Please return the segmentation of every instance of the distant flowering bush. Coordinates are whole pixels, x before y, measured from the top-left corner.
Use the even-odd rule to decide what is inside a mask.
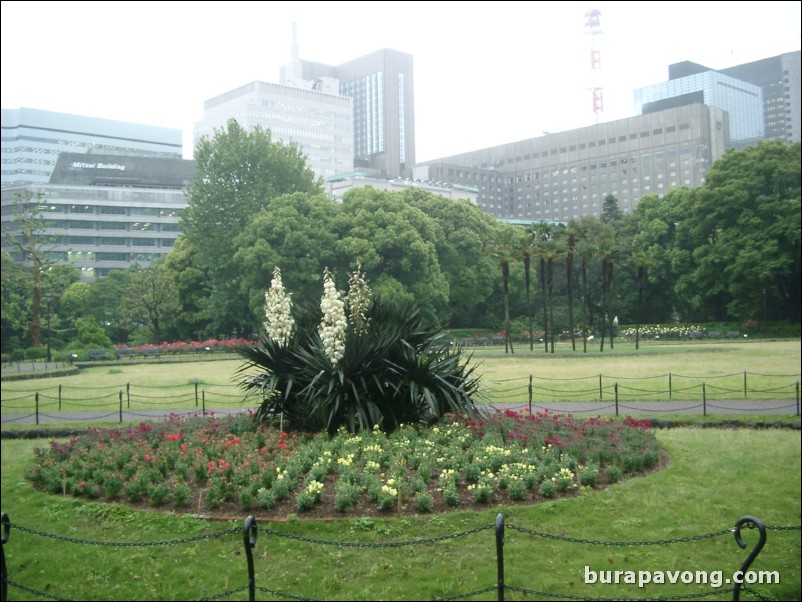
[[[187,342],[181,341],[169,342],[165,341],[158,345],[152,344],[145,344],[132,347],[123,344],[114,346],[118,349],[131,349],[138,353],[145,349],[151,349],[158,350],[162,355],[188,353],[211,352],[234,352],[243,345],[251,344],[254,342],[243,338],[232,338],[223,340],[213,339],[208,339],[204,341],[193,341]]]
[[[692,332],[702,332],[703,328],[698,325],[689,324],[683,325],[663,325],[657,324],[655,325],[647,325],[641,326],[638,330],[639,337],[646,339],[687,339]],[[626,337],[634,337],[636,333],[636,328],[628,327],[620,330],[620,335]]]

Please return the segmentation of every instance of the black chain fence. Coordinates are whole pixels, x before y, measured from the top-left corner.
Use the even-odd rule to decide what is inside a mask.
[[[325,540],[297,535],[258,525],[253,515],[246,518],[242,528],[231,528],[199,536],[149,542],[128,542],[98,541],[58,535],[11,523],[9,516],[2,513],[2,602],[8,600],[9,587],[26,596],[57,600],[69,599],[17,583],[7,571],[6,547],[11,550],[10,536],[13,528],[25,535],[80,545],[127,548],[173,546],[233,536],[242,536],[248,575],[248,582],[198,599],[209,600],[229,598],[235,594],[247,591],[249,601],[257,600],[257,593],[281,599],[307,600],[311,598],[269,588],[260,583],[268,583],[272,573],[268,570],[260,573],[258,583],[253,554],[259,534],[274,538],[283,538],[307,544],[348,548],[380,549],[431,545],[448,540],[457,540],[486,531],[494,531],[497,581],[482,588],[443,597],[432,595],[429,599],[454,600],[473,598],[493,591],[496,600],[505,600],[505,592],[517,592],[535,599],[606,600],[610,598],[597,598],[545,591],[515,585],[514,581],[523,578],[530,583],[534,578],[526,571],[526,558],[516,558],[514,562],[515,575],[507,583],[505,553],[505,531],[511,531],[526,536],[589,546],[627,547],[666,546],[702,541],[732,533],[738,546],[744,550],[748,547],[741,537],[742,528],[757,529],[760,536],[739,568],[732,571],[733,579],[725,582],[731,586],[733,600],[740,600],[741,593],[747,593],[760,600],[772,599],[749,587],[750,567],[765,545],[768,531],[800,531],[800,526],[767,526],[759,519],[750,515],[740,518],[732,528],[696,535],[647,541],[605,541],[547,533],[512,524],[505,524],[503,514],[498,514],[495,523],[455,533],[406,541],[373,543]],[[728,588],[715,588],[708,591],[656,598],[625,598],[635,600],[679,600],[721,596]],[[693,576],[693,571],[675,571],[673,582],[687,583],[686,574]],[[593,571],[593,579],[605,584],[603,573],[614,573],[611,571]],[[77,553],[69,556],[74,560],[80,557]],[[645,571],[639,571],[639,578],[643,579]]]
[[[728,374],[697,376],[672,373],[640,377],[597,374],[583,377],[555,379],[532,374],[527,377],[484,381],[484,399],[489,406],[499,409],[604,414],[618,415],[633,413],[658,415],[667,413],[716,414],[793,414],[800,417],[800,374],[766,374],[744,371]],[[59,384],[32,389],[7,385],[1,389],[0,406],[3,424],[101,420],[119,422],[175,415],[187,415],[252,411],[260,405],[261,399],[245,396],[238,385],[191,382],[178,385],[156,387],[129,383],[99,388],[78,387]]]

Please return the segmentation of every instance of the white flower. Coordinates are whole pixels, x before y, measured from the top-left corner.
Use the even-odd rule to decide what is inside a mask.
[[[291,314],[291,295],[285,291],[281,279],[280,269],[276,266],[274,270],[270,288],[265,295],[265,312],[267,320],[263,323],[268,337],[275,341],[281,348],[289,342],[295,324]]]
[[[349,290],[347,298],[349,311],[350,320],[354,325],[354,330],[359,334],[364,334],[367,332],[369,321],[367,314],[371,302],[370,295],[370,289],[364,276],[360,271],[361,263],[357,260],[357,270],[350,275],[349,282]]]
[[[323,317],[318,330],[325,353],[334,366],[344,357],[345,347],[345,339],[347,324],[341,292],[337,291],[335,284],[327,267],[324,272],[324,293],[320,305]]]

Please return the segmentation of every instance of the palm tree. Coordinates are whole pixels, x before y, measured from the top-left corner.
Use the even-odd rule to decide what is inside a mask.
[[[589,302],[587,288],[587,271],[588,263],[595,257],[597,252],[596,248],[590,239],[586,238],[580,241],[576,248],[576,252],[580,259],[580,266],[582,293],[582,299],[581,306],[582,314],[581,318],[582,326],[583,352],[587,353],[588,329],[588,308]]]
[[[523,260],[527,309],[527,319],[529,335],[530,351],[533,350],[534,333],[533,332],[531,294],[530,295],[531,281],[530,275],[531,273],[531,261],[532,257],[536,252],[536,248],[534,244],[534,237],[532,229],[527,229],[522,236],[520,242],[520,252]]]
[[[599,242],[598,249],[601,260],[602,282],[603,312],[600,351],[604,351],[604,346],[605,336],[608,330],[608,322],[611,321],[611,304],[612,288],[614,257],[617,251],[616,247],[615,232],[611,226],[607,226],[601,235]],[[611,348],[613,348],[612,335],[612,325],[610,322],[610,342]]]
[[[547,354],[549,350],[549,336],[550,330],[548,316],[547,287],[545,247],[545,243],[551,238],[552,224],[545,222],[539,222],[531,226],[533,248],[539,259],[539,277],[541,285],[541,293],[543,308],[544,350]]]
[[[574,280],[573,271],[574,257],[576,253],[576,247],[577,239],[582,239],[587,234],[587,230],[574,221],[570,221],[565,230],[566,242],[566,270],[567,284],[568,306],[568,316],[572,350],[576,351],[575,336],[575,325],[574,312],[573,289]]]
[[[502,223],[498,225],[497,237],[485,247],[485,253],[497,261],[501,267],[504,304],[505,326],[505,353],[514,353],[510,332],[509,301],[509,264],[519,258],[517,240],[518,234],[517,227]]]
[[[641,318],[645,280],[647,269],[654,265],[654,260],[648,252],[638,250],[631,254],[631,261],[637,269],[638,291],[638,297],[635,336],[635,344],[636,350],[639,349],[639,329]]]
[[[554,235],[548,240],[544,242],[543,249],[543,255],[546,261],[547,283],[547,296],[549,312],[550,351],[553,355],[555,351],[555,329],[553,311],[553,284],[554,262],[562,253],[562,240],[558,237],[562,229],[558,226],[554,231]]]
[[[536,249],[540,259],[540,267],[541,283],[544,301],[544,311],[545,351],[549,353],[549,341],[551,353],[554,353],[554,342],[555,344],[553,309],[553,284],[554,260],[562,254],[562,234],[564,227],[560,224],[541,222],[533,226],[534,240]]]

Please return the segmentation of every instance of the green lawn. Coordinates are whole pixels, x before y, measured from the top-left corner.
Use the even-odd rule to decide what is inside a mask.
[[[507,600],[556,599],[572,596],[603,599],[683,596],[710,591],[710,585],[585,585],[584,571],[721,571],[725,577],[740,567],[756,538],[756,531],[744,530],[747,549],[741,551],[731,533],[695,538],[732,528],[739,518],[750,514],[775,527],[800,526],[802,447],[799,430],[768,430],[679,428],[656,432],[670,457],[662,470],[606,488],[532,506],[497,507],[404,518],[369,518],[328,521],[261,522],[254,552],[258,587],[308,598],[354,600],[435,599],[479,590],[496,585],[496,551],[493,526],[500,512],[505,519],[505,579]],[[215,522],[193,517],[36,492],[24,478],[35,448],[46,441],[2,439],[1,506],[13,525],[4,550],[10,580],[50,596],[87,600],[180,600],[204,598],[235,590],[222,599],[247,600],[247,576],[242,534],[243,515]],[[598,354],[555,358],[540,354],[475,353],[488,380],[528,378],[528,373],[561,380],[602,374],[643,378],[669,374],[709,377],[743,373],[799,376],[800,344],[795,341],[705,344],[679,352],[679,346],[655,346],[640,354]],[[74,377],[2,383],[2,411],[12,413],[13,397],[46,391],[52,399],[62,390],[84,388],[82,403],[98,393],[116,396],[130,383],[154,399],[192,406],[195,383],[231,395],[237,390],[231,379],[240,362],[235,360],[194,364],[95,367]],[[751,586],[763,597],[781,600],[800,600],[800,530],[772,530],[752,570],[778,571],[780,584]],[[8,599],[39,599],[24,590],[11,585]],[[666,545],[623,545],[619,542],[678,540]],[[732,599],[732,591],[723,588],[708,600]],[[259,590],[256,599],[283,599],[287,597]],[[497,599],[494,590],[469,599]],[[319,544],[313,541],[340,542],[348,545]]]
[[[729,529],[744,515],[753,515],[772,527],[800,525],[801,447],[799,431],[757,431],[685,428],[657,432],[671,459],[662,470],[600,490],[532,506],[493,507],[483,511],[459,511],[401,519],[387,518],[261,523],[254,552],[258,586],[308,598],[353,600],[433,599],[491,587],[496,583],[495,541],[492,526],[501,512],[508,527],[505,532],[505,584],[513,587],[554,594],[600,598],[674,596],[709,591],[710,587],[655,585],[643,588],[582,583],[585,570],[702,570],[727,575],[738,568],[746,556],[729,532],[711,538],[687,539]],[[219,522],[36,492],[23,476],[38,441],[2,440],[2,508],[15,526],[4,549],[11,581],[51,595],[75,599],[164,600],[198,599],[248,584],[242,541],[243,516]],[[769,530],[767,544],[752,569],[779,572],[781,584],[753,586],[760,594],[775,599],[800,599],[800,539],[798,530]],[[678,543],[648,546],[574,542],[536,535],[532,532],[592,542],[637,542],[676,539]],[[453,536],[394,548],[379,544],[425,540]],[[505,599],[530,599],[522,592],[507,590]],[[9,599],[21,599],[25,592],[12,586]],[[750,548],[757,538],[754,531],[743,531]],[[708,599],[731,599],[731,592],[723,591]],[[247,600],[247,592],[239,591],[227,599]],[[179,542],[133,547],[133,542]],[[344,542],[349,546],[316,544],[309,541]],[[111,547],[94,542],[117,542],[125,545]],[[494,591],[474,599],[495,599]],[[260,593],[260,599],[282,599]]]

